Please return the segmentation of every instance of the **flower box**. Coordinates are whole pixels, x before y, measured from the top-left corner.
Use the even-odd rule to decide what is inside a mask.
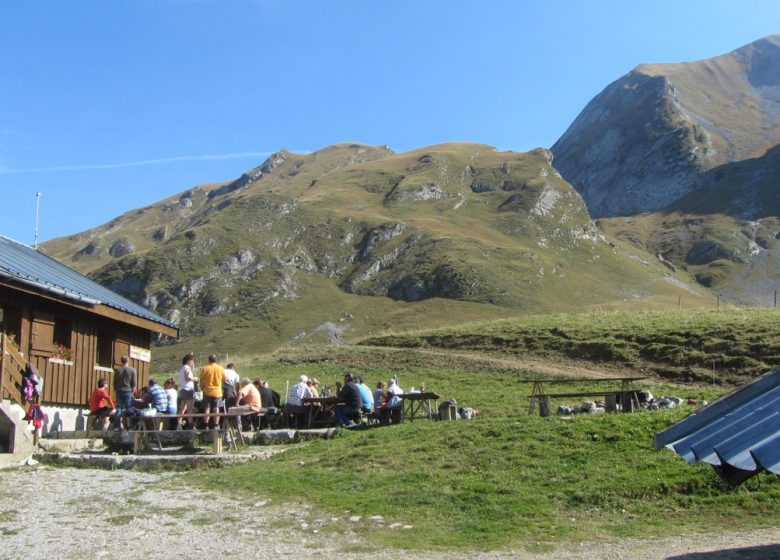
[[[73,366],[74,362],[70,360],[67,360],[62,358],[54,357],[50,357],[52,358],[48,358],[48,362],[51,363],[69,366]]]

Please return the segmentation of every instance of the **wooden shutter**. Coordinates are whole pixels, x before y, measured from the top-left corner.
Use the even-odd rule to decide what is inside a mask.
[[[55,321],[53,316],[48,315],[37,312],[33,319],[31,327],[31,349],[33,353],[40,354],[51,354],[53,350]]]

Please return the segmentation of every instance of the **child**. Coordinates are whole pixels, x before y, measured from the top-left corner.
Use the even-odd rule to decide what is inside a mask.
[[[164,387],[167,398],[167,409],[165,412],[168,414],[177,414],[177,408],[178,393],[175,382],[173,378],[169,378],[164,383]],[[169,429],[175,429],[178,422],[175,418],[170,420],[169,425]]]

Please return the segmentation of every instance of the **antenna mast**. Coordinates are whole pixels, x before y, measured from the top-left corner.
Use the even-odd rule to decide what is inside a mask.
[[[39,230],[39,208],[40,198],[42,193],[36,191],[36,209],[35,222],[34,245],[34,250],[37,250]]]

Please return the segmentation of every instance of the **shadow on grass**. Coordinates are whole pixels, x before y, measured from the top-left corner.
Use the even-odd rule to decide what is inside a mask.
[[[667,557],[667,560],[772,560],[780,558],[780,544],[772,544],[770,545],[754,546],[742,548],[734,548],[708,552],[689,553]]]

